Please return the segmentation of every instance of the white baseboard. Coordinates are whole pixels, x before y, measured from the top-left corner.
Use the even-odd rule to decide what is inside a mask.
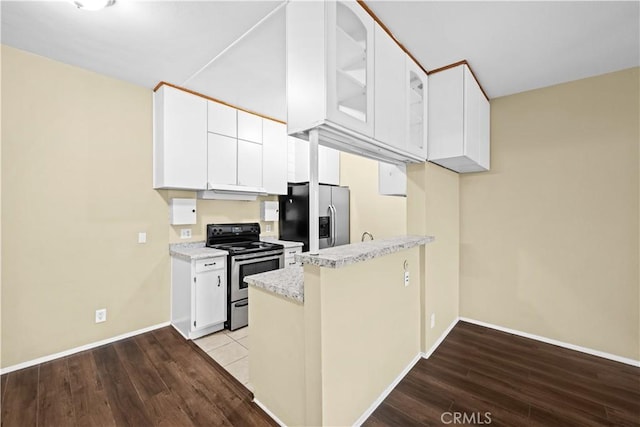
[[[270,417],[279,425],[282,427],[286,427],[286,424],[280,420],[277,416],[270,411],[267,407],[254,397],[253,402],[258,406]]]
[[[0,369],[0,374],[4,374],[8,373],[40,364],[77,353],[83,351],[95,348],[103,345],[108,344],[127,338],[155,330],[164,327],[169,326],[171,322],[162,322],[164,323],[154,325],[134,331],[96,342],[74,348],[28,361]]]
[[[363,414],[355,421],[354,426],[361,426],[371,415],[384,400],[393,390],[408,373],[423,356],[424,358],[424,353],[421,352],[416,355],[396,378],[392,382],[379,396]]]
[[[461,318],[457,317],[456,317],[447,328],[443,333],[430,348],[425,352],[423,358],[428,359],[437,348],[444,340],[455,326]]]
[[[500,326],[464,317],[460,317],[459,320],[500,331],[527,338],[554,345],[603,358],[630,365],[636,367],[640,367],[640,361],[615,355],[597,350],[592,349],[552,339]]]

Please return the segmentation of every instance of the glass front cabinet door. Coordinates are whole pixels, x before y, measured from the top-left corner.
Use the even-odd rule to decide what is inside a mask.
[[[374,80],[374,19],[354,0],[330,1],[315,1],[293,0],[287,4],[287,131],[289,135],[301,134],[310,129],[325,125],[332,127],[338,126],[373,138]]]
[[[329,120],[341,125],[369,136],[373,136],[373,69],[374,65],[373,56],[373,41],[374,21],[358,3],[350,1],[326,2],[326,15],[329,22],[327,38],[328,46],[327,81],[328,85],[327,102],[327,113]]]
[[[427,155],[427,138],[428,134],[427,129],[428,122],[427,97],[428,82],[426,73],[408,56],[406,58],[406,71],[407,75],[406,82],[406,90],[407,113],[408,145],[407,149],[412,153],[426,159]]]

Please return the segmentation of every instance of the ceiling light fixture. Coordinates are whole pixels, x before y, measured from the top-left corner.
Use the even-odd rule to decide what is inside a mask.
[[[102,9],[113,5],[116,0],[72,0],[72,3],[79,9],[94,11]]]

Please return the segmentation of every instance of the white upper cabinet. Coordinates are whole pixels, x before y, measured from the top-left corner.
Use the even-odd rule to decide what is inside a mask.
[[[319,182],[324,184],[335,185],[340,185],[340,151],[327,147],[319,146],[318,158],[319,176]]]
[[[263,139],[262,128],[263,119],[259,116],[238,110],[237,113],[237,133],[238,139],[249,141],[260,144],[262,144]]]
[[[263,186],[268,194],[279,194],[283,195],[287,194],[288,145],[288,138],[286,132],[286,125],[271,120],[263,119]]]
[[[374,21],[356,1],[334,1],[320,2],[292,1],[287,6],[287,47],[288,133],[293,134],[313,128],[320,122],[329,122],[373,138],[373,68]]]
[[[320,144],[343,151],[392,163],[426,161],[426,120],[409,119],[410,112],[416,112],[409,90],[412,81],[420,90],[417,80],[422,81],[422,113],[426,115],[426,74],[418,67],[407,63],[407,55],[394,39],[378,25],[356,0],[316,1],[291,0],[287,5],[287,122],[289,135],[307,138],[304,134],[317,129]],[[422,130],[416,127],[422,122]]]
[[[212,133],[208,133],[208,158],[207,177],[208,187],[211,188],[213,184],[236,185],[237,181],[238,143],[237,138]]]
[[[428,123],[428,76],[407,54],[405,58],[406,62],[405,72],[406,77],[404,82],[406,95],[405,99],[406,107],[405,113],[407,134],[407,150],[423,159],[427,159]]]
[[[490,169],[490,105],[466,64],[464,64],[433,74],[429,76],[429,95],[428,99],[429,133],[428,160],[461,173],[485,171]]]
[[[418,157],[422,160],[426,160],[427,154],[427,75],[396,43],[377,23],[375,29],[375,130],[374,135],[376,140],[408,152]]]
[[[406,99],[407,93],[407,77],[405,69],[406,54],[400,49],[396,43],[377,23],[375,29],[375,130],[374,135],[376,140],[403,149],[407,149],[407,104]]]
[[[288,181],[294,183],[309,182],[309,142],[295,137],[288,137]],[[318,176],[320,184],[340,185],[340,151],[324,146],[319,146],[318,159]]]
[[[208,122],[207,179],[207,190],[221,190],[227,192],[250,192],[259,193],[264,192],[262,172],[263,168],[262,125],[263,118],[216,102],[208,101]]]
[[[237,135],[238,128],[237,123],[237,115],[238,111],[234,108],[217,102],[208,101],[207,105],[208,123],[208,132],[214,133],[235,138]]]
[[[207,100],[163,84],[154,94],[154,136],[153,140],[154,150],[154,188],[165,188],[201,190],[206,188],[207,176]]]
[[[238,152],[237,175],[237,185],[242,187],[261,188],[263,184],[262,176],[263,166],[262,158],[263,148],[261,144],[242,140],[238,140]]]

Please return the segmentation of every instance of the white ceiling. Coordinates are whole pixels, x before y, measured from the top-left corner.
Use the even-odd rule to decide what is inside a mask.
[[[285,26],[283,1],[149,1],[117,0],[115,6],[99,12],[82,11],[65,1],[3,1],[1,5],[1,43],[150,88],[162,80],[189,88],[245,108],[282,119],[286,118],[285,89]],[[640,65],[640,2],[587,1],[583,2],[494,2],[370,1],[366,3],[428,70],[464,59],[468,60],[488,95],[493,98]]]

